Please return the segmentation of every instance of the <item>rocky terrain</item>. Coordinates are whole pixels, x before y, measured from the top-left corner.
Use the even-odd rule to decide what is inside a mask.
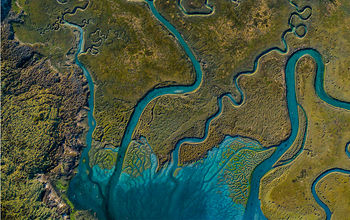
[[[1,195],[2,200],[1,215],[2,219],[38,219],[57,218],[68,215],[71,211],[64,194],[74,169],[77,165],[81,150],[84,145],[83,137],[88,94],[88,88],[81,70],[76,66],[72,65],[64,71],[57,71],[51,64],[50,59],[37,52],[33,47],[24,44],[16,40],[11,26],[11,22],[22,22],[19,17],[10,12],[9,16],[2,21],[1,28],[1,97],[2,102],[1,115],[2,144],[1,167],[1,182],[2,186]]]

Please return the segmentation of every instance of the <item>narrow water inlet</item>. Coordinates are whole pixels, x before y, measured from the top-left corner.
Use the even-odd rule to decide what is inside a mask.
[[[155,168],[156,160],[153,154],[148,155],[150,166],[144,168],[137,177],[124,173],[123,166],[132,138],[133,133],[143,111],[152,100],[163,95],[188,93],[196,91],[201,85],[203,78],[203,73],[199,64],[190,48],[176,29],[158,13],[152,1],[146,1],[153,14],[176,38],[192,62],[196,73],[196,82],[189,86],[171,86],[153,89],[146,94],[136,105],[127,127],[118,151],[118,158],[116,166],[111,170],[101,170],[98,166],[91,168],[89,164],[88,152],[91,147],[92,133],[96,125],[93,115],[94,103],[94,85],[90,74],[83,64],[79,62],[78,55],[82,53],[84,41],[84,33],[81,27],[72,24],[66,23],[80,31],[80,39],[75,59],[76,64],[82,69],[88,81],[90,90],[89,105],[90,109],[88,113],[89,129],[87,135],[87,147],[83,152],[77,175],[73,178],[68,191],[69,197],[78,208],[85,209],[91,209],[96,212],[99,218],[127,217],[138,218],[153,216],[166,216],[170,219],[203,217],[221,219],[229,217],[233,219],[250,219],[257,218],[261,219],[265,218],[261,211],[259,197],[259,187],[261,178],[271,169],[273,165],[289,148],[295,140],[299,124],[297,102],[295,91],[295,65],[300,58],[306,55],[311,56],[317,63],[317,69],[315,85],[315,91],[321,99],[331,105],[341,108],[349,109],[350,104],[334,99],[326,94],[323,87],[324,67],[321,54],[313,49],[303,49],[296,52],[289,57],[285,70],[287,90],[287,99],[289,114],[292,125],[292,132],[289,138],[276,147],[275,153],[252,170],[249,196],[246,204],[236,203],[232,201],[228,184],[218,185],[217,182],[227,165],[238,166],[237,164],[245,162],[230,161],[235,157],[221,159],[218,152],[223,149],[227,150],[227,145],[223,145],[216,150],[211,151],[208,157],[199,164],[183,167],[177,175],[173,176],[174,171],[178,168],[178,154],[179,146],[183,143],[195,143],[204,140],[208,135],[210,121],[219,115],[222,108],[222,99],[225,95],[238,107],[244,100],[244,95],[238,84],[239,75],[254,74],[260,58],[271,51],[276,50],[283,54],[288,53],[288,47],[285,38],[286,33],[296,33],[292,26],[282,34],[282,41],[284,45],[282,49],[274,47],[269,49],[258,55],[255,60],[253,70],[240,73],[234,79],[234,83],[241,95],[241,99],[237,101],[229,94],[224,94],[218,98],[219,111],[207,119],[204,138],[188,138],[178,141],[174,152],[172,163],[155,176]],[[256,153],[267,151],[260,146],[256,149],[243,149]],[[218,166],[224,159],[227,164],[223,166]],[[224,210],[228,212],[218,213],[214,210]],[[297,10],[302,12],[308,7]],[[176,183],[170,180],[176,178]],[[215,182],[203,180],[215,180]],[[220,204],[223,208],[217,208]]]

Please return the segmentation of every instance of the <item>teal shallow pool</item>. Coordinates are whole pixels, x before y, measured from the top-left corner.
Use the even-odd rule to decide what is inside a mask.
[[[298,37],[306,36],[295,31],[300,28],[307,30],[305,24],[295,25],[289,22],[290,28],[281,35],[284,48],[273,47],[258,55],[255,60],[253,70],[237,74],[233,81],[240,94],[240,100],[235,100],[230,93],[224,94],[218,97],[218,111],[212,116],[207,119],[204,136],[200,138],[191,137],[180,140],[176,145],[171,162],[162,171],[156,172],[156,159],[145,137],[133,143],[132,136],[143,111],[152,100],[163,95],[188,93],[196,91],[201,85],[203,78],[203,73],[198,62],[190,48],[176,29],[158,13],[152,1],[147,1],[150,10],[156,19],[172,33],[181,45],[193,64],[196,74],[196,82],[189,86],[171,86],[152,89],[136,105],[124,134],[121,145],[118,150],[118,158],[115,167],[109,170],[104,170],[97,166],[90,168],[89,163],[88,152],[91,148],[92,136],[96,123],[93,117],[94,101],[93,95],[89,99],[89,130],[87,134],[87,147],[83,152],[77,175],[71,181],[68,192],[69,197],[78,209],[92,209],[100,219],[237,219],[266,219],[261,211],[259,197],[259,187],[261,178],[271,169],[275,163],[289,148],[295,140],[299,126],[298,107],[295,89],[295,65],[300,58],[306,55],[310,56],[317,62],[317,71],[315,83],[315,90],[318,96],[325,102],[336,107],[349,109],[349,103],[334,99],[326,94],[323,87],[324,71],[324,66],[321,55],[315,49],[303,49],[296,52],[289,57],[285,70],[287,93],[287,104],[292,126],[290,137],[272,150],[268,150],[252,139],[237,136],[233,137],[227,136],[220,146],[210,151],[207,158],[193,164],[183,167],[178,167],[178,151],[182,143],[196,143],[207,139],[210,122],[219,115],[222,110],[222,99],[226,96],[237,106],[241,105],[244,99],[244,94],[239,85],[240,76],[254,73],[261,57],[272,51],[277,51],[283,54],[288,53],[288,47],[285,38],[286,34],[293,33]],[[83,52],[84,34],[82,28],[72,24],[68,24],[80,30],[80,41],[75,61],[82,69],[88,81],[90,93],[94,94],[94,85],[90,74],[83,64],[79,62],[78,55]],[[309,16],[304,17],[300,14],[311,7],[300,8],[291,3],[298,10],[290,15],[299,17],[305,21]],[[131,144],[139,148],[138,154],[129,151]],[[129,162],[130,154],[133,159]]]

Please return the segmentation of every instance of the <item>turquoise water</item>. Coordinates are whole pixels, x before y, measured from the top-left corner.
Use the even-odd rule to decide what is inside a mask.
[[[242,219],[244,212],[244,206],[240,201],[244,199],[248,190],[249,175],[241,172],[245,166],[245,172],[252,172],[257,162],[256,157],[266,150],[257,142],[248,138],[227,136],[221,145],[209,152],[207,158],[177,170],[174,176],[172,164],[156,173],[157,163],[157,159],[150,149],[147,154],[136,154],[145,156],[139,161],[135,161],[131,169],[140,171],[138,176],[133,176],[126,172],[122,172],[117,184],[111,185],[109,193],[108,207],[108,214],[107,218],[114,219],[228,219]],[[236,190],[231,190],[231,182],[240,183]],[[231,197],[233,193],[238,202],[233,201]],[[147,145],[142,145],[142,150],[146,151],[145,149]],[[229,173],[231,178],[226,178]],[[145,164],[149,164],[148,168]]]
[[[318,196],[316,190],[316,186],[319,181],[323,178],[329,174],[334,172],[339,173],[350,174],[350,170],[347,170],[339,168],[333,168],[328,170],[327,170],[322,173],[313,181],[312,186],[312,193],[317,203],[323,208],[326,213],[326,219],[328,220],[332,219],[331,218],[332,213],[328,207]],[[350,160],[350,153],[349,149],[350,145],[350,142],[348,142],[345,147],[345,152],[349,158]]]
[[[275,153],[269,158],[261,163],[254,171],[252,177],[252,186],[248,201],[245,217],[247,219],[253,219],[254,217],[263,218],[260,207],[256,205],[259,203],[259,186],[261,178],[270,170],[271,170],[275,162],[287,151],[294,141],[297,135],[299,125],[298,112],[297,106],[299,105],[296,98],[295,77],[295,68],[296,64],[301,57],[308,55],[314,59],[317,65],[315,80],[315,89],[316,93],[320,99],[332,106],[347,109],[350,107],[350,103],[342,102],[327,95],[324,89],[323,78],[324,80],[324,65],[321,54],[314,49],[302,49],[292,54],[289,58],[286,65],[285,70],[287,93],[287,103],[291,125],[291,133],[288,139],[287,139],[277,146]],[[317,195],[313,194],[317,202]]]
[[[141,138],[137,143],[132,141],[132,136],[141,114],[149,102],[160,96],[168,94],[182,94],[192,92],[199,88],[203,79],[203,74],[199,63],[178,31],[158,13],[152,1],[147,1],[149,8],[153,14],[176,38],[192,62],[196,73],[196,82],[189,86],[170,86],[151,90],[138,102],[128,124],[118,151],[118,159],[115,167],[110,170],[104,170],[97,166],[89,167],[88,151],[91,149],[92,135],[96,123],[93,117],[94,98],[93,94],[89,98],[90,109],[88,114],[89,128],[87,136],[87,148],[83,152],[77,175],[71,181],[68,192],[68,196],[78,209],[92,209],[100,219],[143,219],[148,218],[161,219],[265,219],[260,208],[260,202],[258,198],[260,181],[263,175],[271,169],[273,165],[288,149],[295,140],[299,126],[298,107],[295,91],[295,64],[303,55],[310,55],[317,62],[317,72],[315,84],[316,93],[325,102],[336,107],[349,109],[349,104],[332,98],[325,93],[323,88],[324,68],[321,55],[315,49],[304,49],[296,52],[289,57],[285,70],[287,90],[287,104],[292,126],[291,136],[277,147],[271,157],[263,161],[259,155],[267,151],[259,143],[248,138],[227,136],[220,146],[209,152],[208,157],[199,162],[183,167],[178,167],[178,151],[182,143],[195,143],[200,142],[207,138],[210,122],[222,112],[222,99],[226,96],[237,106],[242,105],[245,96],[239,85],[239,78],[243,75],[253,74],[256,70],[261,57],[272,51],[277,51],[283,54],[288,53],[288,46],[285,37],[288,33],[293,33],[296,37],[303,38],[308,30],[304,24],[295,25],[289,18],[289,29],[284,32],[281,38],[284,48],[273,47],[259,54],[255,60],[253,70],[237,74],[233,82],[240,94],[240,100],[235,100],[229,92],[218,97],[218,111],[206,120],[205,135],[201,138],[194,137],[182,139],[176,144],[171,163],[165,168],[156,173],[157,161],[145,138]],[[80,40],[75,59],[76,64],[81,67],[88,81],[90,92],[94,94],[94,86],[91,76],[83,64],[79,62],[78,56],[82,51],[84,40],[82,28],[69,23],[80,31]],[[304,20],[309,19],[311,13],[303,17],[304,12],[312,9],[307,6],[301,9],[291,2],[297,12],[292,12],[291,17],[297,16]],[[139,149],[138,153],[127,152],[132,144]],[[125,165],[131,153],[133,157],[131,165]],[[301,33],[295,31],[300,28],[305,30]],[[235,182],[231,182],[225,177],[229,176]],[[248,198],[246,205],[244,198]],[[223,155],[232,155],[227,158]],[[241,147],[236,149],[238,143]],[[244,170],[248,171],[242,174]]]
[[[78,168],[78,172],[76,176],[71,180],[68,191],[68,196],[78,209],[92,209],[92,207],[96,206],[96,202],[101,204],[101,201],[94,200],[101,194],[100,187],[95,183],[91,177],[93,171],[89,165],[89,158],[88,153],[91,147],[92,139],[92,134],[96,126],[96,122],[93,116],[94,104],[94,84],[91,75],[84,65],[79,61],[78,56],[80,54],[83,52],[84,40],[84,34],[83,30],[80,26],[66,22],[64,23],[75,28],[79,30],[79,42],[77,50],[75,57],[75,63],[82,69],[83,73],[87,80],[90,92],[88,103],[89,107],[88,116],[88,124],[89,128],[86,137],[87,148],[83,150]],[[95,210],[100,214],[98,215],[103,215],[104,210]]]
[[[332,219],[331,218],[332,213],[328,207],[318,196],[316,190],[316,184],[323,178],[327,175],[334,172],[339,173],[350,174],[350,170],[347,170],[339,168],[333,168],[328,170],[327,170],[317,177],[313,183],[312,184],[312,192],[313,196],[318,204],[319,204],[326,213],[326,219],[328,220]]]

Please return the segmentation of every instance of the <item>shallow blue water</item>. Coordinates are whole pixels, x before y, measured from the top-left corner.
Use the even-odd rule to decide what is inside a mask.
[[[313,196],[318,204],[323,208],[326,213],[326,219],[328,220],[332,219],[331,218],[332,213],[328,207],[318,196],[316,190],[316,186],[319,181],[326,176],[331,173],[335,172],[347,174],[350,174],[350,170],[347,170],[339,168],[334,168],[327,170],[322,173],[313,181],[311,189],[312,191]],[[345,147],[345,152],[349,158],[350,160],[350,151],[349,146],[350,148],[350,142],[348,142]]]
[[[316,186],[319,181],[326,176],[331,173],[337,172],[339,173],[350,174],[350,170],[347,170],[339,168],[332,168],[334,169],[330,169],[324,172],[316,178],[312,185],[312,192],[313,196],[318,204],[323,208],[326,213],[326,219],[328,220],[332,219],[331,218],[332,213],[328,207],[318,196],[316,190]]]
[[[289,50],[285,38],[286,34],[293,33],[298,37],[302,37],[306,34],[299,35],[294,31],[298,28],[304,28],[306,33],[306,26],[302,24],[296,25],[289,21],[290,28],[283,33],[281,38],[284,45],[283,49],[275,47],[264,51],[255,59],[253,71],[241,72],[233,79],[234,83],[240,94],[240,100],[236,101],[229,93],[218,96],[218,111],[206,121],[205,134],[202,138],[186,138],[179,141],[176,145],[171,163],[159,172],[156,172],[156,159],[150,148],[148,152],[143,152],[143,156],[136,154],[135,165],[124,168],[133,133],[141,115],[147,104],[157,97],[168,94],[180,94],[192,92],[199,88],[204,77],[199,63],[195,58],[191,50],[176,29],[157,12],[152,1],[147,1],[150,9],[154,15],[175,37],[183,48],[193,64],[196,74],[196,80],[193,85],[185,86],[171,86],[154,89],[146,94],[137,104],[128,124],[118,151],[117,165],[112,170],[103,170],[96,165],[91,168],[88,164],[88,152],[91,146],[92,134],[96,124],[92,114],[94,105],[93,95],[90,96],[89,101],[90,110],[88,114],[89,124],[89,130],[87,136],[87,148],[83,152],[77,175],[71,181],[68,192],[68,196],[78,209],[92,209],[100,219],[143,219],[147,218],[160,219],[243,219],[265,219],[260,208],[260,202],[258,198],[260,181],[263,175],[271,169],[273,165],[288,149],[295,140],[299,126],[298,111],[298,105],[295,92],[295,64],[303,55],[309,55],[314,58],[317,64],[317,72],[315,84],[315,90],[319,97],[329,104],[337,107],[349,109],[349,103],[345,103],[328,96],[323,90],[324,67],[321,55],[314,49],[304,49],[296,52],[289,58],[285,69],[287,90],[287,103],[292,126],[291,136],[279,145],[271,157],[258,165],[256,155],[264,151],[260,144],[250,139],[248,141],[241,137],[228,137],[220,144],[219,148],[211,151],[206,159],[194,164],[178,169],[178,151],[182,143],[195,143],[200,142],[207,138],[210,122],[219,115],[222,110],[222,97],[228,97],[234,105],[241,105],[245,97],[239,86],[239,76],[254,73],[262,56],[274,50],[284,54]],[[82,63],[80,63],[77,56],[81,53],[84,42],[83,31],[80,27],[70,24],[80,30],[80,41],[75,61],[82,69],[87,78],[91,93],[94,94],[94,86],[91,76]],[[224,158],[223,155],[232,152],[232,142],[240,143],[244,146],[236,152],[239,157]],[[294,4],[298,13],[292,13],[291,17],[295,15],[299,16],[302,20],[306,20],[309,16],[304,17],[300,14],[311,7],[305,7],[301,9]],[[223,178],[224,174],[230,175],[238,186],[233,187],[231,183]],[[245,198],[249,196],[246,208],[244,202],[238,202],[232,198]],[[237,193],[232,196],[233,190],[241,188],[246,190]],[[138,172],[136,176],[125,171],[130,169]],[[237,172],[243,170],[248,167],[250,172],[244,174]],[[243,179],[251,176],[250,181]],[[231,167],[235,167],[234,170],[227,171]],[[150,145],[143,145],[143,151],[146,147]],[[251,158],[256,158],[253,164]],[[144,138],[142,142],[148,142]]]
[[[349,104],[340,101],[332,98],[327,95],[325,97],[324,87],[323,83],[324,73],[324,65],[321,54],[317,51],[313,49],[303,49],[294,53],[290,56],[288,60],[285,68],[285,72],[287,92],[287,102],[290,120],[291,122],[291,133],[288,139],[287,139],[277,146],[276,145],[277,149],[273,155],[269,158],[260,164],[254,171],[252,177],[252,186],[247,206],[247,209],[245,219],[253,219],[254,216],[259,218],[264,218],[260,208],[255,204],[259,203],[258,199],[259,191],[259,184],[262,177],[270,170],[271,170],[276,161],[287,151],[294,141],[297,135],[298,130],[299,126],[298,109],[297,108],[298,104],[296,96],[295,79],[295,68],[296,64],[301,57],[308,55],[312,57],[315,61],[317,65],[316,75],[315,80],[315,87],[316,93],[322,100],[331,105],[337,107],[342,106],[340,107],[349,108]]]
[[[176,94],[182,94],[192,92],[199,88],[200,84],[202,83],[203,75],[200,65],[189,47],[185,42],[180,33],[166,20],[161,16],[155,8],[152,1],[147,1],[151,11],[158,20],[173,34],[183,48],[190,59],[192,63],[195,70],[196,75],[196,79],[194,84],[189,86],[171,86],[159,88],[154,89],[149,92],[137,103],[129,121],[126,130],[122,139],[121,145],[119,148],[119,154],[120,158],[117,158],[121,161],[123,161],[127,148],[132,140],[132,136],[141,115],[143,111],[150,102],[156,98],[163,95]],[[119,177],[121,173],[123,163],[117,161],[115,172],[112,178],[113,184],[117,184]]]
[[[239,193],[241,189],[236,188],[236,192],[231,190],[230,185],[231,178],[235,178],[235,182],[242,181],[242,189],[248,190],[249,175],[242,175],[241,170],[236,168],[250,167],[250,173],[254,167],[253,163],[257,163],[255,156],[264,151],[263,147],[257,142],[247,138],[227,136],[221,145],[209,152],[207,158],[193,164],[181,168],[177,170],[175,175],[173,175],[172,164],[165,168],[158,173],[156,172],[157,160],[154,154],[150,151],[149,155],[144,160],[150,159],[151,162],[149,167],[138,166],[142,171],[135,177],[123,171],[117,184],[111,186],[108,206],[109,218],[114,219],[124,219],[128,218],[133,219],[242,219],[244,212],[244,205],[239,203],[235,203],[229,195],[234,192],[238,201],[245,197],[245,193]],[[229,180],[225,177],[229,173],[234,173]],[[143,160],[138,164],[147,164]],[[146,145],[141,145],[144,151]],[[132,168],[138,167],[134,165]]]
[[[76,53],[75,58],[75,63],[82,69],[83,73],[87,80],[90,92],[90,95],[88,101],[89,108],[88,115],[88,124],[89,128],[86,136],[86,140],[87,148],[82,151],[81,159],[78,167],[78,171],[74,178],[70,182],[68,190],[68,195],[69,199],[73,202],[77,209],[92,209],[93,206],[97,208],[102,205],[95,205],[98,204],[102,204],[102,200],[95,200],[101,194],[98,186],[96,183],[92,182],[90,177],[92,170],[89,164],[89,158],[88,153],[91,147],[92,139],[92,134],[96,126],[96,122],[93,116],[94,104],[94,84],[91,75],[84,65],[79,61],[78,56],[80,54],[83,52],[84,40],[84,34],[83,30],[80,26],[66,22],[64,23],[79,30],[79,42]],[[98,209],[94,211],[100,214],[98,215],[103,215],[104,210]]]

